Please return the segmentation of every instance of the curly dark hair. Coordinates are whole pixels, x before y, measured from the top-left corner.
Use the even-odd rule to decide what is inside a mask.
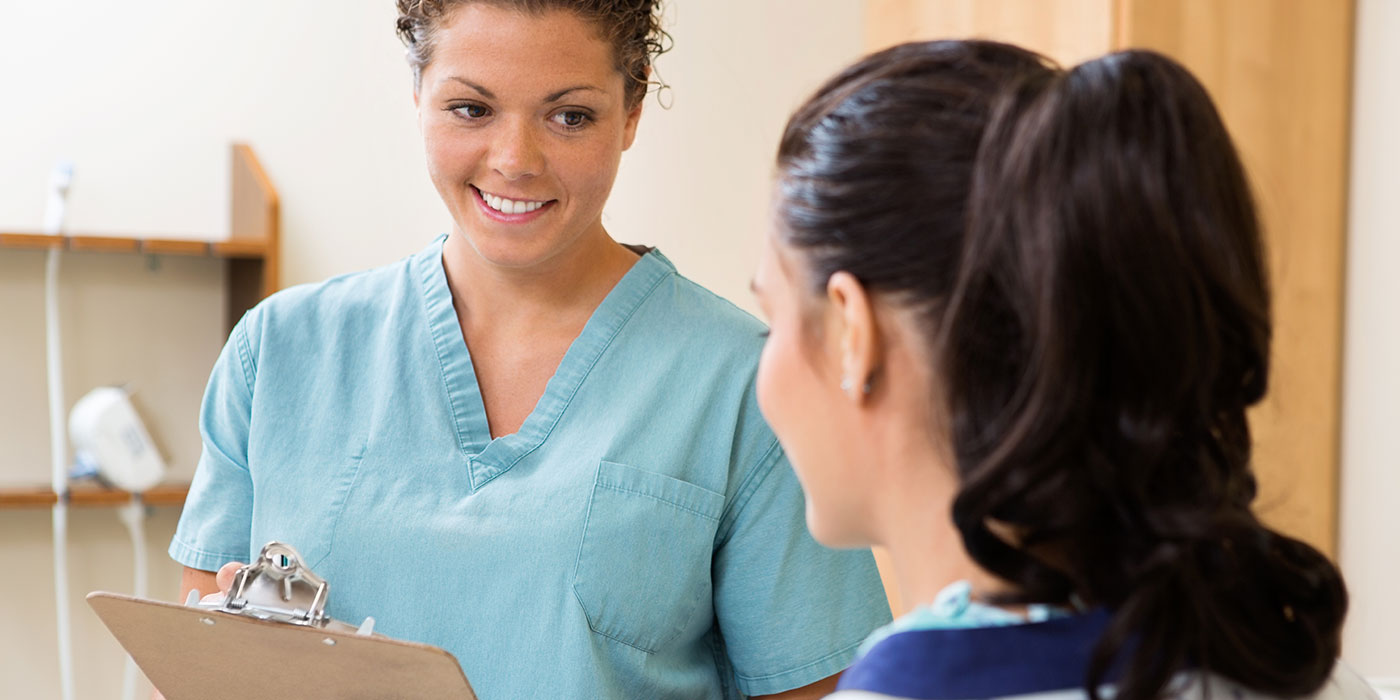
[[[789,122],[778,153],[781,237],[800,251],[819,295],[834,272],[848,271],[872,291],[922,314],[961,486],[950,515],[968,553],[982,568],[1019,587],[1021,603],[1083,601],[1109,609],[1113,617],[1085,673],[1089,695],[1117,669],[1117,698],[1138,700],[1161,696],[1174,673],[1194,668],[1218,673],[1256,690],[1280,696],[1308,695],[1326,683],[1338,654],[1348,596],[1340,572],[1317,549],[1264,526],[1251,508],[1256,494],[1247,411],[1267,393],[1272,322],[1260,226],[1241,162],[1208,93],[1184,67],[1159,53],[1127,50],[1063,70],[1037,54],[993,42],[949,41],[903,45],[866,58],[831,80]],[[1007,542],[988,523],[1008,525],[1018,542]]]
[[[629,108],[639,103],[651,87],[664,85],[651,78],[654,59],[671,48],[671,37],[662,27],[661,0],[396,0],[398,15],[396,26],[398,35],[407,48],[407,59],[413,71],[416,87],[421,79],[422,70],[431,62],[437,30],[445,17],[456,7],[476,2],[487,3],[534,15],[557,10],[570,11],[597,27],[602,38],[613,46],[617,70],[626,81],[626,103]]]

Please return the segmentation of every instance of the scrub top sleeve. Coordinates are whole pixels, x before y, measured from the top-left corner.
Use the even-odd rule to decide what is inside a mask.
[[[891,620],[888,603],[870,550],[832,550],[815,543],[805,526],[803,493],[781,449],[775,443],[735,496],[731,512],[722,519],[713,566],[715,610],[724,644],[740,690],[748,696],[778,693],[807,685],[844,671],[867,634]]]
[[[252,507],[252,482],[248,467],[248,448],[254,378],[257,367],[248,332],[250,311],[234,328],[213,369],[204,397],[199,419],[203,450],[169,552],[172,558],[186,567],[214,572],[227,562],[247,560],[249,553]]]

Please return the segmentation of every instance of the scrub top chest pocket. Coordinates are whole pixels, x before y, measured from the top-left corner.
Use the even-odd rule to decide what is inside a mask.
[[[320,441],[289,442],[268,452],[279,457],[258,458],[258,467],[250,470],[254,486],[253,512],[249,556],[256,555],[260,542],[281,541],[296,548],[309,568],[321,566],[330,554],[335,533],[345,509],[348,497],[360,474],[368,447],[367,432],[352,431],[342,436]]]
[[[658,651],[693,623],[699,607],[711,597],[711,561],[714,537],[725,502],[723,495],[675,478],[611,462],[602,462],[595,478],[575,570],[574,591],[594,633],[650,653]]]

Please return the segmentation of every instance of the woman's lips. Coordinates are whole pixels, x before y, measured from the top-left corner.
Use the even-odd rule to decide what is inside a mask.
[[[519,224],[534,220],[553,207],[557,200],[539,200],[511,199],[480,190],[476,186],[471,186],[475,199],[488,218],[505,223]]]

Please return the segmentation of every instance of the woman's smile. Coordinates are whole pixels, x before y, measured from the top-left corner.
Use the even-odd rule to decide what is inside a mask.
[[[519,198],[509,198],[484,191],[473,185],[469,186],[480,208],[487,217],[495,221],[512,224],[521,224],[536,220],[554,208],[559,200],[535,200]]]

